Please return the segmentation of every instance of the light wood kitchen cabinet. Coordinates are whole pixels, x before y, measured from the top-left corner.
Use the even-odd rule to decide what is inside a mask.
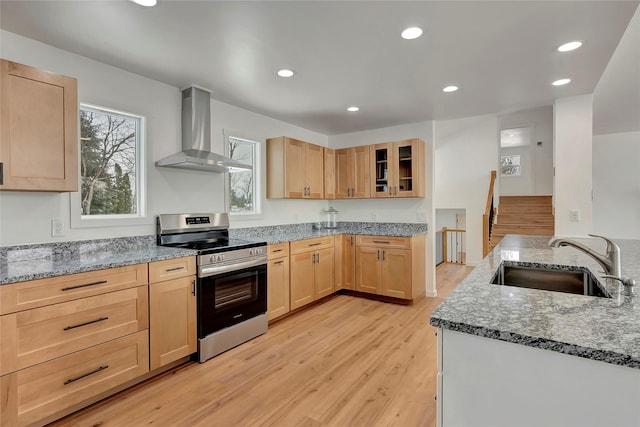
[[[149,315],[148,270],[147,263],[4,285],[0,287],[0,373],[0,425],[20,425],[45,424],[106,396],[106,393],[148,372],[149,368]]]
[[[336,279],[335,286],[336,290],[341,289],[355,290],[355,259],[356,239],[356,235],[341,235],[336,237],[335,254],[335,261]]]
[[[141,331],[76,352],[0,377],[0,398],[2,405],[0,412],[0,425],[12,426],[43,425],[93,402],[95,397],[149,372],[148,330]]]
[[[150,369],[154,370],[196,352],[197,339],[196,320],[196,277],[195,256],[149,263],[149,276],[151,280],[149,291]],[[152,282],[158,278],[166,279],[158,282]]]
[[[408,300],[424,295],[425,287],[425,242],[424,235],[412,237],[358,236],[356,246],[356,280],[355,289],[359,291]]]
[[[267,139],[267,198],[323,199],[324,195],[324,154],[323,147],[287,137]]]
[[[267,297],[267,316],[269,321],[277,319],[290,311],[290,288],[289,271],[290,267],[289,256],[289,242],[268,245],[267,250],[268,257],[267,266],[267,284],[268,288]]]
[[[371,197],[376,198],[403,197],[424,197],[425,180],[424,161],[424,142],[419,139],[408,140],[372,145],[370,152],[370,163],[372,170],[373,180],[371,184]]]
[[[336,198],[340,199],[355,198],[370,198],[370,146],[360,146],[350,148],[340,149],[336,150],[335,161]]]
[[[334,236],[322,237],[291,242],[290,247],[291,254],[290,275],[290,306],[292,310],[303,306],[334,292],[335,273],[334,268]]]
[[[0,107],[0,190],[67,192],[78,192],[78,110],[77,79],[64,76],[6,60],[0,60],[0,91],[2,95]]]
[[[335,151],[336,150],[324,147],[324,199],[330,200],[336,198],[336,158]]]

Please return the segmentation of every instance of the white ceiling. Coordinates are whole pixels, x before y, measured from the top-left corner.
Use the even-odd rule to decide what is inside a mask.
[[[193,83],[211,89],[215,99],[329,135],[428,120],[438,120],[509,111],[552,104],[555,98],[592,93],[638,5],[638,1],[376,1],[159,1],[157,7],[145,8],[126,1],[0,1],[0,28],[179,87]],[[584,40],[583,48],[563,55],[554,51],[559,44],[575,39]],[[405,27],[416,25],[425,29],[422,37],[410,42],[398,36]],[[287,66],[298,71],[292,79],[277,78],[276,69]],[[568,86],[554,87],[549,83],[564,76],[573,79]],[[461,90],[450,94],[442,93],[443,86],[455,83]],[[360,106],[358,113],[345,112],[348,105]],[[640,60],[638,49],[626,61]],[[631,84],[640,86],[637,74]]]

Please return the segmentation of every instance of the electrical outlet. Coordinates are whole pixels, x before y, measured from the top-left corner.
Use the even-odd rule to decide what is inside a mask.
[[[371,215],[371,219],[373,222],[377,222],[378,220],[378,216],[376,212],[372,212]]]
[[[569,213],[569,221],[575,222],[579,222],[580,220],[580,211],[578,210],[570,210]]]
[[[427,221],[427,212],[418,212],[417,215],[417,221],[422,223],[426,223]]]
[[[51,236],[54,237],[64,237],[64,224],[62,220],[60,219],[52,219],[51,222]]]

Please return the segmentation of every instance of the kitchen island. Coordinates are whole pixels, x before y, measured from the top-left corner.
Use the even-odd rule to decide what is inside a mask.
[[[590,257],[571,247],[552,249],[547,244],[549,237],[527,236],[507,236],[432,314],[430,323],[438,329],[438,421],[440,426],[640,426],[640,299],[621,295],[619,282],[602,278],[601,267]],[[494,276],[502,261],[527,262],[545,266],[586,267],[613,298],[595,297],[492,284]],[[640,241],[616,240],[621,249],[622,274],[640,280]],[[603,254],[605,245],[600,239],[578,239],[584,244]]]

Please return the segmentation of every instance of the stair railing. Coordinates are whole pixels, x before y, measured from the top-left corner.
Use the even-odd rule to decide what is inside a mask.
[[[496,177],[497,174],[495,170],[492,170],[487,200],[486,205],[485,212],[483,216],[483,258],[490,252],[490,241],[492,228],[493,226],[495,209],[494,208],[494,189]]]
[[[445,263],[466,264],[466,247],[465,236],[466,230],[460,229],[449,229],[443,226],[442,230],[436,231],[436,266]]]

